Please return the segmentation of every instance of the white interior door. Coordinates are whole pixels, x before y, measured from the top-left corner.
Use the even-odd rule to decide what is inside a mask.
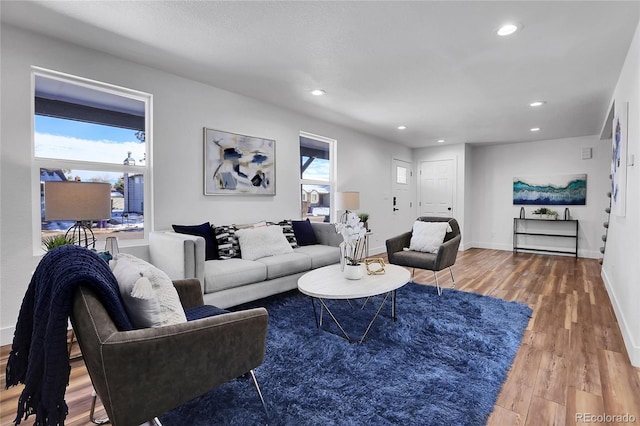
[[[419,216],[428,216],[453,217],[453,159],[446,160],[428,161],[420,163],[420,185]]]
[[[394,219],[393,228],[396,235],[407,231],[411,228],[412,224],[416,217],[411,195],[413,186],[412,183],[413,175],[411,163],[403,160],[393,159],[392,165],[393,169],[392,176],[393,180],[392,185],[392,206]]]

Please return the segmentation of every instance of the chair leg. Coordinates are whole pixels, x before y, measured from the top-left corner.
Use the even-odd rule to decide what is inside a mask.
[[[94,415],[97,398],[97,394],[95,390],[95,388],[92,392],[92,401],[89,416],[90,420],[93,424],[100,425],[108,424],[110,421],[108,417],[107,417],[103,419],[96,419]]]
[[[82,353],[73,357],[71,357],[72,350],[74,342],[75,341],[77,342],[73,328],[71,328],[71,332],[70,337],[68,343],[68,357],[70,361],[82,358]]]
[[[71,358],[71,354],[74,340],[75,338],[75,334],[73,329],[72,327],[71,332],[68,345],[68,358]]]
[[[442,288],[440,287],[436,271],[433,271],[434,276],[436,284],[438,295],[441,296],[442,294]]]
[[[257,380],[253,370],[254,369],[250,370],[250,374],[252,378],[255,387],[262,403],[265,414],[268,422],[269,416],[269,415],[266,404],[265,402],[261,391]]]
[[[451,288],[455,290],[456,284],[454,277],[453,272],[451,267],[449,267],[450,274],[452,279],[452,284]]]

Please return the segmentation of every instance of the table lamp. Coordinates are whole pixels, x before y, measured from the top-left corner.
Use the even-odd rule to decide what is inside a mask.
[[[64,220],[74,220],[75,224],[68,229],[65,236],[72,238],[75,244],[95,248],[95,238],[92,228],[92,221],[97,220],[102,220],[111,218],[111,184],[105,183],[62,181],[47,181],[44,186],[45,220],[49,221]]]
[[[359,201],[359,192],[337,192],[335,197],[336,201],[336,206],[337,210],[345,210],[345,212],[341,215],[340,220],[342,223],[346,223],[347,217],[350,211],[356,210],[360,208]]]

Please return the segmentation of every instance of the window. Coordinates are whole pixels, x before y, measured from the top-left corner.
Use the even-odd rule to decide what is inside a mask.
[[[300,164],[302,212],[302,218],[317,221],[330,222],[332,213],[331,202],[333,197],[334,183],[334,153],[335,140],[305,133],[300,133]]]
[[[33,169],[38,183],[34,187],[34,204],[35,252],[42,253],[42,239],[65,233],[78,221],[92,230],[97,242],[89,246],[100,250],[107,236],[117,236],[126,245],[128,240],[145,240],[150,223],[150,214],[144,207],[150,205],[150,121],[151,95],[34,67],[32,72],[33,84]],[[46,187],[51,182],[97,182],[110,184],[110,199],[104,201],[109,204],[110,217],[86,218],[76,211],[83,208],[81,200],[66,201],[63,214],[56,204],[56,217],[47,216]],[[52,208],[56,200],[49,198]],[[108,213],[103,209],[102,217]]]

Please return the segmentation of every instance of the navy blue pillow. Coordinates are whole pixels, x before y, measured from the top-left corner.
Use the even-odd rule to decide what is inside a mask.
[[[295,237],[299,246],[313,245],[318,243],[316,236],[311,225],[310,221],[308,219],[303,221],[292,221],[292,225]]]
[[[205,260],[213,260],[218,259],[218,247],[214,232],[209,222],[206,222],[200,225],[172,225],[175,232],[185,234],[203,237],[205,241]]]
[[[192,321],[219,315],[229,313],[229,311],[210,305],[202,305],[198,306],[185,309],[185,315],[188,321]]]

